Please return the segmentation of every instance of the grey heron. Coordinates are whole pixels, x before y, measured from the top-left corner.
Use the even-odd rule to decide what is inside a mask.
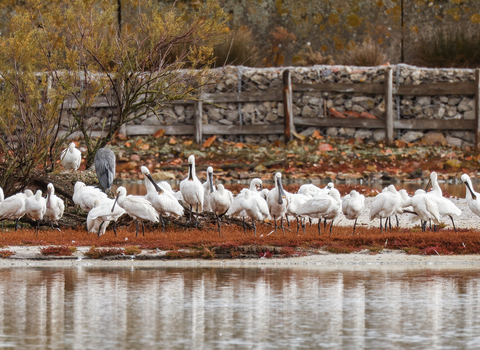
[[[104,189],[105,193],[110,190],[113,183],[115,177],[116,161],[115,155],[111,149],[107,148],[100,148],[95,155],[94,161],[95,169],[100,186]]]

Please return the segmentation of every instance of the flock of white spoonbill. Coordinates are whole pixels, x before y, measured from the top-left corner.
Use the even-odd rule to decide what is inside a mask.
[[[347,220],[354,220],[353,233],[359,216],[365,209],[365,196],[353,190],[342,198],[332,182],[323,189],[311,184],[303,184],[295,194],[283,190],[281,173],[277,172],[274,176],[275,187],[270,190],[262,188],[262,180],[256,178],[252,180],[249,188],[244,188],[235,196],[221,184],[214,185],[212,167],[207,167],[207,181],[202,184],[196,175],[195,158],[192,154],[188,159],[188,176],[180,182],[179,191],[173,191],[170,185],[164,181],[156,183],[147,167],[141,166],[141,172],[145,175],[146,196],[128,195],[124,186],[116,188],[115,200],[110,198],[98,188],[77,181],[74,187],[73,202],[87,212],[87,230],[98,235],[104,234],[109,224],[114,221],[113,229],[116,236],[116,222],[120,216],[126,213],[136,221],[136,235],[138,235],[140,221],[144,235],[144,221],[157,223],[161,220],[163,232],[165,228],[163,217],[182,217],[184,213],[184,205],[190,208],[190,214],[185,223],[185,228],[192,220],[192,214],[195,210],[195,227],[198,227],[198,214],[203,211],[213,213],[216,218],[219,232],[221,236],[221,217],[225,215],[242,218],[245,226],[245,218],[251,219],[256,236],[256,221],[274,220],[276,234],[278,219],[284,234],[283,219],[296,218],[298,234],[300,223],[305,233],[305,221],[314,219],[318,220],[318,232],[321,233],[321,223],[323,218],[325,230],[329,219],[331,223],[329,231],[331,235],[334,221],[342,212]],[[391,217],[395,216],[398,224],[398,214],[408,215],[411,221],[420,220],[422,231],[426,230],[427,223],[434,221],[434,231],[443,217],[449,217],[455,230],[454,217],[461,215],[461,210],[451,201],[443,196],[437,180],[437,174],[433,171],[430,175],[430,180],[425,190],[419,189],[411,198],[405,189],[399,191],[391,184],[375,197],[370,207],[370,221],[379,217],[381,232],[391,226]],[[24,214],[37,222],[37,235],[39,222],[45,217],[53,224],[57,224],[64,211],[64,201],[55,194],[54,186],[50,183],[47,188],[47,198],[43,197],[39,189],[34,196],[30,189],[4,199],[3,191],[0,187],[0,220],[16,220],[18,225],[18,221]],[[115,157],[111,149],[103,148],[98,151],[95,158],[95,166],[98,179],[104,191],[108,191],[112,185],[115,172]],[[462,174],[461,179],[467,188],[466,195],[467,202],[473,213],[480,216],[480,205],[478,195],[473,189],[472,182],[467,174]],[[81,154],[72,143],[62,154],[61,161],[65,168],[77,170],[81,161]]]

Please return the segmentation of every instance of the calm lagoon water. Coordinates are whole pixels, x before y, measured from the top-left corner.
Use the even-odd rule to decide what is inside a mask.
[[[56,268],[17,267],[0,269],[0,348],[37,349],[315,349],[480,349],[480,268],[451,269],[430,267],[325,268],[317,266],[313,268],[252,267],[240,268],[197,267],[185,268],[104,268],[90,267]]]

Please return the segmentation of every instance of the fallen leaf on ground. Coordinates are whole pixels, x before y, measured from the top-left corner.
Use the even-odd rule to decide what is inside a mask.
[[[214,135],[209,138],[204,142],[203,147],[207,148],[211,146],[216,139],[216,135]]]
[[[160,129],[154,133],[153,136],[153,137],[157,138],[162,137],[165,133],[165,129]]]

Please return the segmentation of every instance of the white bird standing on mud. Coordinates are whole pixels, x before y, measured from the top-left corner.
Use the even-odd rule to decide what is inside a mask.
[[[146,199],[149,201],[159,214],[163,232],[165,231],[165,226],[162,215],[180,217],[184,215],[184,211],[183,207],[173,195],[171,192],[166,191],[155,182],[149,171],[147,167],[143,166],[142,165],[141,170],[145,177],[145,184],[147,191]]]
[[[436,202],[439,212],[442,217],[447,215],[451,219],[455,232],[457,232],[453,217],[453,216],[457,216],[461,215],[461,210],[450,200],[444,197],[441,189],[439,185],[437,179],[437,175],[435,171],[430,174],[430,180],[427,185],[427,189],[431,183],[432,187],[432,191],[427,192],[427,196],[428,196]]]
[[[393,193],[389,191],[385,191],[378,194],[374,199],[371,205],[370,212],[370,221],[377,217],[380,219],[380,229],[383,234],[382,218],[386,218],[385,227],[386,231],[388,218],[397,213],[402,212],[402,210],[399,206],[398,200],[397,196]]]
[[[233,202],[233,195],[230,190],[225,189],[223,184],[219,184],[216,190],[214,190],[213,181],[210,186],[210,202],[211,210],[214,214],[216,216],[218,227],[220,237],[221,237],[220,224],[220,217],[224,215],[228,211],[231,206]]]
[[[212,211],[210,203],[210,196],[215,190],[215,186],[212,185],[213,183],[213,169],[210,165],[207,169],[207,179],[204,184],[203,182],[204,194],[204,200],[203,211]],[[213,191],[212,189],[211,185],[212,186],[213,186]]]
[[[66,170],[70,170],[77,171],[81,164],[81,151],[77,149],[76,149],[74,141],[69,144],[69,147],[62,151],[61,158],[61,163],[64,167]]]
[[[87,219],[87,226],[88,232],[95,233],[99,236],[105,234],[107,228],[111,221],[114,221],[114,225],[113,229],[115,236],[117,236],[116,229],[116,221],[126,212],[119,204],[117,207],[116,205],[112,213],[112,205],[114,204],[114,200],[108,199],[102,203],[99,199],[96,199],[94,203],[95,205],[88,214]]]
[[[353,228],[353,234],[355,234],[356,223],[358,218],[365,209],[365,196],[359,193],[355,190],[352,190],[349,195],[344,196],[342,203],[342,209],[343,213],[348,220],[355,220]]]
[[[466,188],[466,199],[469,207],[472,212],[478,216],[480,216],[480,199],[478,198],[480,194],[476,192],[473,190],[473,186],[470,177],[466,174],[462,174],[461,179],[464,184],[465,184]]]
[[[312,197],[310,193],[310,188],[306,187],[302,192],[304,193],[287,193],[288,200],[287,215],[291,215],[295,216],[297,223],[297,235],[299,230],[299,219],[302,219],[302,228],[305,234],[305,227],[303,221],[303,217],[298,214],[298,210],[300,206],[306,202]]]
[[[184,200],[190,207],[190,217],[186,224],[187,225],[191,220],[192,213],[194,206],[196,209],[196,218],[195,227],[198,228],[198,218],[199,210],[203,212],[204,191],[204,187],[198,179],[195,172],[195,159],[194,155],[190,155],[188,159],[188,166],[189,166],[187,178],[180,182],[180,190],[182,194]]]
[[[28,189],[23,192],[21,192],[6,198],[0,204],[0,220],[14,220],[16,223],[15,228],[16,232],[19,226],[18,222],[20,218],[24,216],[26,212],[26,208],[25,204],[27,198],[33,196],[33,192]]]
[[[28,197],[25,202],[25,208],[27,216],[33,220],[37,221],[36,230],[37,236],[40,222],[43,218],[46,212],[46,199],[42,195],[42,190],[37,190],[34,196]]]
[[[252,220],[254,230],[254,234],[256,237],[256,227],[255,220],[262,221],[270,218],[270,215],[267,203],[263,198],[263,197],[257,194],[253,194],[251,190],[247,189],[244,193],[244,195],[240,203],[241,206],[245,212],[245,214],[251,218]],[[245,224],[244,226],[244,232],[245,230]]]
[[[435,224],[439,224],[440,216],[436,202],[429,196],[428,196],[424,190],[418,189],[413,197],[406,199],[402,204],[403,208],[410,206],[412,206],[414,211],[418,216],[421,221],[421,225],[422,231],[426,231],[426,223],[431,220],[433,220]]]
[[[298,208],[298,214],[302,216],[307,216],[311,218],[318,218],[318,228],[319,236],[321,233],[321,218],[325,219],[325,224],[326,226],[327,220],[331,220],[330,233],[331,235],[334,221],[336,217],[340,214],[342,205],[341,200],[340,194],[338,190],[333,188],[326,194],[318,195],[314,196],[304,203]]]
[[[51,226],[53,230],[53,224],[58,225],[58,221],[63,217],[65,207],[64,202],[61,198],[58,197],[55,193],[54,185],[50,182],[47,186],[46,212],[47,217],[51,222]]]
[[[74,193],[72,197],[73,202],[78,205],[84,210],[89,211],[94,207],[94,203],[97,198],[103,203],[109,197],[103,192],[98,188],[91,186],[86,186],[84,182],[76,181],[74,188]]]
[[[267,203],[271,217],[272,215],[274,220],[275,226],[275,234],[277,234],[277,225],[276,221],[279,217],[281,221],[281,227],[284,235],[285,233],[283,223],[283,217],[286,213],[288,205],[288,200],[282,185],[281,178],[281,173],[277,172],[274,177],[275,181],[275,187],[268,193],[267,198]]]
[[[121,186],[116,190],[116,198],[111,211],[113,214],[116,204],[117,204],[124,209],[129,216],[133,218],[136,222],[136,238],[138,235],[139,226],[138,221],[142,221],[142,231],[144,237],[144,221],[151,221],[155,223],[159,223],[159,214],[151,204],[144,196],[140,196],[128,195],[125,187]]]

